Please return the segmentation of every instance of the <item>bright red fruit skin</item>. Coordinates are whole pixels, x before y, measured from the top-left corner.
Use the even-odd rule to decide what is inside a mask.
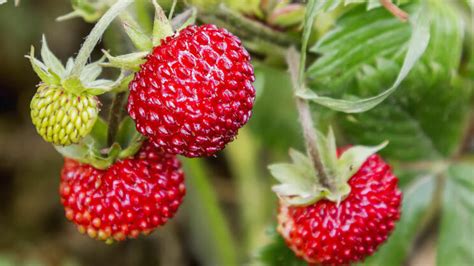
[[[223,149],[226,144],[234,139],[238,131],[250,118],[255,97],[255,90],[252,84],[254,76],[249,54],[243,47],[239,39],[224,29],[220,29],[213,25],[189,26],[173,36],[165,38],[159,46],[155,47],[133,79],[129,86],[130,91],[127,108],[130,115],[135,122],[138,131],[149,138],[155,145],[166,153],[179,154],[190,157],[210,156]]]
[[[288,246],[294,251],[297,256],[301,257],[310,264],[333,265],[347,265],[354,262],[360,261],[374,253],[379,246],[383,243],[394,229],[395,222],[399,220],[402,192],[397,188],[398,179],[393,174],[389,165],[384,162],[380,156],[374,154],[368,158],[356,174],[352,176],[348,182],[351,188],[350,194],[338,205],[334,202],[326,200],[321,200],[309,206],[286,206],[282,203],[279,208],[278,223],[279,221],[278,231],[284,238]]]
[[[140,151],[134,158],[118,161],[106,170],[100,170],[86,164],[82,164],[71,159],[65,159],[65,163],[61,173],[60,193],[61,201],[64,206],[66,217],[77,225],[80,232],[87,233],[90,237],[106,241],[114,240],[119,241],[124,240],[128,237],[135,238],[141,233],[146,235],[173,217],[181,204],[185,193],[184,175],[179,161],[175,156],[162,154],[149,144],[145,144]]]

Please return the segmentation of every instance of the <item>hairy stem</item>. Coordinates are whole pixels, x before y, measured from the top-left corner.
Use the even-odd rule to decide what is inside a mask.
[[[299,118],[303,131],[304,141],[305,139],[306,150],[312,162],[317,174],[320,184],[332,191],[333,189],[333,181],[327,174],[321,158],[320,150],[317,143],[317,133],[315,129],[315,125],[312,118],[309,105],[307,101],[298,97],[295,97],[297,110],[298,110]],[[298,80],[299,74],[299,69],[300,57],[297,51],[293,47],[288,50],[287,56],[287,60],[292,81],[292,86],[295,93],[302,89],[302,83]]]
[[[405,22],[406,21],[408,20],[409,16],[407,13],[394,4],[393,4],[391,0],[380,0],[380,3],[390,12],[396,17]]]
[[[113,5],[111,7],[103,16],[94,27],[79,51],[74,64],[71,74],[71,76],[79,76],[82,70],[86,64],[92,52],[105,31],[113,20],[134,1],[132,0],[119,0]]]
[[[213,13],[207,13],[201,14],[204,20],[211,18],[218,19],[222,24],[229,25],[233,26],[238,29],[240,34],[243,32],[247,33],[251,36],[257,37],[276,44],[287,47],[293,44],[298,44],[299,40],[279,31],[277,31],[257,21],[250,19],[235,11],[231,10],[223,5],[222,5]]]

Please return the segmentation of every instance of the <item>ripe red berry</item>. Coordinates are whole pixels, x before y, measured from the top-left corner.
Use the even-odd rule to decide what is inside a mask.
[[[117,162],[106,170],[100,170],[86,164],[82,164],[71,159],[66,159],[61,175],[60,193],[61,201],[64,206],[66,217],[77,225],[80,232],[87,233],[90,237],[110,242],[123,240],[129,237],[136,238],[140,233],[148,234],[174,216],[185,194],[184,175],[179,161],[173,155],[165,155],[159,152],[152,146],[146,143],[135,157]]]
[[[235,138],[237,132],[250,118],[255,97],[255,90],[252,84],[254,77],[249,54],[243,47],[239,39],[224,29],[220,29],[213,25],[189,26],[175,35],[164,39],[160,45],[154,48],[129,86],[128,112],[135,121],[138,131],[149,138],[155,145],[166,153],[183,155],[189,157],[209,156],[214,154]]]
[[[393,230],[395,223],[400,216],[401,193],[397,186],[398,179],[394,176],[389,165],[384,162],[379,155],[374,154],[369,157],[356,174],[352,176],[348,182],[351,188],[350,194],[339,204],[326,200],[321,200],[309,206],[288,206],[284,204],[280,204],[278,219],[279,224],[278,231],[285,239],[288,245],[296,254],[311,264],[334,265],[344,265],[359,261],[374,253],[379,246],[384,242]]]

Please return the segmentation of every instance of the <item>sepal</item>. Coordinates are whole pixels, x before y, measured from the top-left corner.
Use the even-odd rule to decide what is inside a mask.
[[[58,75],[59,77],[63,78],[65,75],[65,69],[63,65],[60,61],[52,52],[49,48],[47,42],[45,35],[43,35],[42,38],[42,43],[41,56],[42,60],[47,67],[54,73]]]
[[[100,66],[108,67],[112,67],[121,69],[134,71],[138,71],[141,64],[145,63],[145,58],[148,54],[148,52],[139,52],[122,55],[118,56],[114,56],[110,55],[107,51],[103,50],[104,55],[107,57],[108,62],[100,64],[102,65]]]
[[[130,15],[126,14],[121,17],[121,18],[123,22],[123,26],[126,33],[129,37],[136,48],[141,51],[149,51],[152,49],[153,45],[152,40],[146,32]]]
[[[156,46],[160,44],[163,39],[169,36],[173,35],[173,31],[172,26],[170,22],[166,16],[163,10],[156,0],[152,0],[152,2],[155,8],[155,16],[152,35],[152,40],[153,46]]]
[[[363,164],[370,156],[386,146],[387,141],[375,147],[359,146],[354,146],[347,149],[339,156],[336,146],[335,138],[332,130],[330,129],[326,137],[318,131],[318,146],[325,171],[334,186],[327,188],[320,184],[317,174],[309,157],[302,153],[292,149],[291,148],[289,154],[292,160],[292,163],[282,163],[270,165],[269,169],[271,173],[280,183],[272,187],[272,189],[284,203],[297,206],[313,204],[322,198],[339,203],[349,194],[351,189],[348,183],[349,179],[358,171]]]
[[[107,145],[107,124],[101,119],[97,120],[90,134],[86,137],[78,144],[66,146],[55,146],[56,150],[65,157],[73,159],[83,163],[91,165],[98,169],[106,169],[118,160],[128,158],[134,156],[140,149],[145,138],[137,132],[132,121],[129,117],[123,121],[119,128],[117,142],[113,143],[109,148]]]
[[[43,35],[41,54],[41,61],[34,57],[35,50],[33,46],[31,48],[30,53],[27,57],[30,61],[34,71],[44,83],[48,85],[61,87],[67,91],[76,95],[79,95],[85,92],[91,95],[98,95],[112,91],[118,91],[122,90],[124,81],[131,80],[122,73],[116,81],[101,79],[97,79],[102,72],[102,65],[107,57],[105,56],[98,60],[85,66],[78,76],[72,74],[75,62],[74,58],[69,58],[65,67],[49,48],[45,36]]]
[[[195,24],[197,17],[197,9],[194,7],[192,7],[177,15],[171,20],[172,28],[178,32],[190,25],[191,25]]]
[[[57,75],[54,75],[50,72],[48,67],[39,60],[34,57],[34,47],[32,46],[30,51],[30,55],[25,56],[29,59],[33,69],[38,76],[44,84],[45,83],[51,85],[58,85],[60,84],[60,80]]]

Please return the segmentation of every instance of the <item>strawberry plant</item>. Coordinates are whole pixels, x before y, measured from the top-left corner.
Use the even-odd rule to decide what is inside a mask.
[[[150,237],[166,232],[168,224],[179,224],[185,237],[180,250],[188,253],[182,264],[218,265],[414,265],[427,243],[433,245],[428,254],[437,265],[474,265],[474,199],[474,85],[473,3],[465,0],[310,0],[302,1],[270,0],[187,0],[71,0],[71,12],[56,19],[60,22],[78,20],[89,24],[91,29],[76,55],[64,59],[53,53],[49,35],[43,35],[41,49],[32,46],[26,57],[39,81],[29,103],[31,121],[38,135],[64,158],[62,172],[58,168],[59,197],[67,219],[74,223],[80,233],[109,244],[128,241],[143,235]],[[15,11],[32,4],[15,0]]]

